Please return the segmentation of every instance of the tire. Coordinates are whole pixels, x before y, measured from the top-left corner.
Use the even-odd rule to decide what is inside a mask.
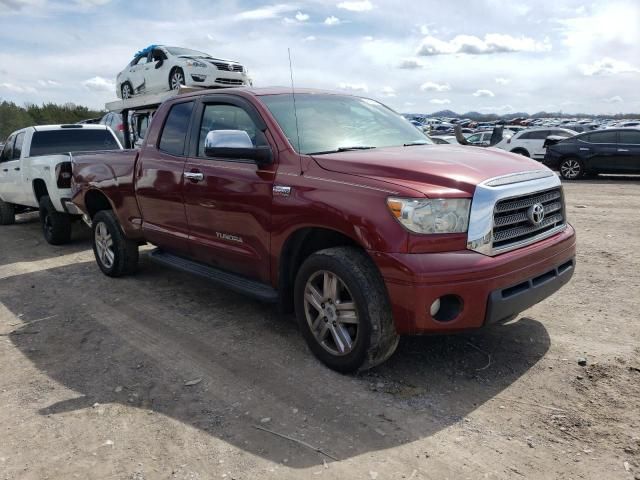
[[[92,244],[97,264],[104,274],[111,277],[118,277],[135,273],[137,269],[139,256],[138,247],[138,243],[126,238],[120,227],[117,219],[112,210],[102,210],[97,213],[93,219],[92,224]]]
[[[561,177],[566,180],[577,180],[584,176],[585,172],[583,162],[577,158],[570,157],[562,160],[559,165],[558,168]]]
[[[343,374],[371,368],[383,362],[391,356],[398,345],[399,337],[395,330],[390,304],[382,277],[370,258],[361,250],[351,247],[337,247],[316,252],[307,258],[298,271],[295,282],[294,299],[297,320],[303,336],[314,355],[328,367]],[[336,295],[330,295],[331,288],[324,287],[327,275],[335,280],[336,290]],[[348,322],[339,322],[343,318]]]
[[[133,95],[133,88],[129,81],[125,82],[121,85],[121,96],[123,100],[126,99],[131,98]]]
[[[0,199],[0,225],[10,225],[15,223],[15,209],[14,205],[5,202]]]
[[[524,149],[518,148],[511,150],[512,153],[518,154],[526,157],[530,157],[530,155],[528,151]]]
[[[185,79],[183,70],[180,68],[174,68],[171,72],[169,76],[169,86],[170,90],[177,90],[180,85],[185,85]]]
[[[40,219],[44,237],[47,242],[52,245],[61,245],[67,243],[71,240],[71,219],[69,215],[65,213],[58,212],[53,205],[49,196],[44,195],[39,202],[39,207]]]

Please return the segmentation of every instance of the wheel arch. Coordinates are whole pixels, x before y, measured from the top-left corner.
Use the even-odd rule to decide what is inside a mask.
[[[49,194],[47,185],[44,179],[37,178],[32,180],[32,187],[35,200],[38,205],[41,199],[41,198]]]
[[[84,202],[87,213],[92,220],[98,212],[104,210],[115,210],[109,199],[102,191],[95,189],[90,189],[85,193],[84,198]]]
[[[305,226],[297,229],[288,235],[281,248],[277,268],[277,284],[280,295],[280,306],[283,312],[293,312],[293,288],[297,272],[304,261],[312,254],[323,249],[344,246],[349,246],[359,248],[368,255],[365,248],[357,240],[343,232],[330,228],[319,226]]]
[[[512,153],[517,154],[523,154],[528,157],[531,157],[531,155],[529,151],[525,148],[523,147],[516,147],[509,151]]]

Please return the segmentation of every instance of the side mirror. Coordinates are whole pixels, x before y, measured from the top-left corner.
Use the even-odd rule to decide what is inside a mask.
[[[156,62],[155,69],[158,69],[162,67],[164,61],[165,60],[161,59]]]
[[[218,157],[236,159],[249,159],[254,161],[259,165],[264,165],[272,163],[272,153],[270,147],[255,147],[248,134],[242,130],[214,130],[209,131],[205,139],[204,152],[207,157]]]

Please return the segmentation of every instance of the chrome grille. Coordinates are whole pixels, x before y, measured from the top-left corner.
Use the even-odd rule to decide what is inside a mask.
[[[227,71],[240,72],[244,72],[243,67],[242,65],[226,63],[227,62],[220,62],[212,61],[211,63],[215,65],[219,70]]]
[[[242,79],[234,79],[220,78],[216,78],[215,82],[218,83],[228,85],[236,85],[241,86],[239,85],[244,85],[244,83]]]
[[[561,188],[557,188],[550,190],[526,195],[515,198],[504,199],[497,202],[494,209],[492,244],[494,251],[507,250],[533,242],[556,228],[565,224],[564,202]],[[536,224],[530,218],[530,209],[537,204],[541,204],[544,211],[544,217],[542,221]]]

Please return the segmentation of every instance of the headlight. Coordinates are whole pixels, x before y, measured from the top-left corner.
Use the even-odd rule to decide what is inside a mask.
[[[444,233],[463,233],[467,231],[471,204],[470,199],[429,199],[395,198],[387,198],[387,204],[393,215],[408,229],[413,232],[425,234]]]
[[[191,67],[202,68],[206,68],[207,66],[207,65],[201,62],[193,60],[190,60],[186,62],[187,66]]]

